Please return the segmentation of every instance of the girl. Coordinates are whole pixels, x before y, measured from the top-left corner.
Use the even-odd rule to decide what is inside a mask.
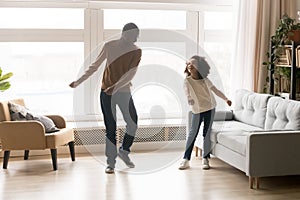
[[[185,81],[185,89],[189,104],[192,108],[192,112],[191,127],[187,140],[186,144],[186,148],[182,162],[180,164],[179,169],[181,170],[189,168],[189,162],[195,141],[198,134],[201,123],[204,121],[203,134],[203,152],[202,169],[210,169],[209,162],[211,146],[210,138],[210,134],[215,112],[216,101],[212,92],[213,92],[219,97],[226,101],[226,102],[230,107],[232,102],[219,90],[212,83],[207,77],[210,71],[210,67],[206,61],[204,57],[202,57],[195,55],[186,63],[186,67],[185,72],[186,76]]]

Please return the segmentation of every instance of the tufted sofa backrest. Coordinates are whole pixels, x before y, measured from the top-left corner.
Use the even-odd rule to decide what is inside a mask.
[[[293,130],[300,130],[300,101],[288,100],[284,99],[280,97],[273,97],[269,99],[267,107],[267,114],[265,124],[265,129],[268,130],[282,130],[286,129]]]
[[[267,109],[267,105],[268,99],[272,96],[268,94],[264,94],[256,93],[243,89],[241,89],[236,91],[236,95],[235,96],[233,113],[234,115],[234,119],[250,125],[262,128],[264,128]]]

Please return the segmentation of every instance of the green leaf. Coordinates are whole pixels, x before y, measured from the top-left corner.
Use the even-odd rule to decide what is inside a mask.
[[[8,89],[9,87],[10,89],[10,85],[11,86],[9,82],[3,82],[1,83],[0,84],[0,91],[2,91],[2,92]]]
[[[8,73],[0,77],[0,81],[6,80],[6,79],[10,78],[13,74],[11,71],[10,73]]]

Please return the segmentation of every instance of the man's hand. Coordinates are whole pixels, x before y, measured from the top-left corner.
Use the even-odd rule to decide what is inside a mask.
[[[193,99],[189,99],[188,102],[189,105],[194,105],[194,103],[195,103]]]
[[[103,91],[108,95],[112,95],[114,92],[115,94],[114,87],[108,87],[108,88]]]
[[[76,81],[74,81],[68,85],[72,88],[76,88],[78,85],[77,86]]]

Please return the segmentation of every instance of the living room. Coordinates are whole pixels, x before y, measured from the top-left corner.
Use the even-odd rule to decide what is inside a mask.
[[[284,13],[299,22],[300,0],[259,0],[245,2],[241,0],[170,0],[129,0],[91,1],[85,0],[73,1],[69,0],[61,1],[19,1],[9,0],[0,2],[0,46],[2,75],[12,73],[8,79],[10,86],[0,93],[0,101],[7,101],[17,99],[23,99],[27,108],[34,113],[42,115],[58,115],[63,117],[66,128],[73,130],[76,161],[71,161],[68,144],[57,148],[57,170],[53,170],[51,163],[51,154],[49,150],[32,150],[24,161],[24,151],[29,149],[11,151],[7,169],[1,169],[1,199],[51,199],[56,198],[97,199],[191,199],[195,198],[212,199],[265,199],[300,199],[300,181],[299,174],[261,177],[256,189],[250,189],[248,175],[234,166],[213,155],[211,159],[211,169],[204,171],[201,166],[202,156],[196,157],[193,150],[190,170],[179,171],[178,166],[184,152],[186,137],[189,129],[188,124],[190,108],[183,87],[186,63],[192,55],[200,55],[206,58],[211,67],[209,77],[214,83],[233,103],[231,107],[218,97],[216,111],[231,112],[237,104],[236,93],[240,88],[261,95],[269,94],[297,100],[300,86],[296,75],[290,76],[290,82],[281,82],[278,77],[270,78],[269,66],[262,65],[270,58],[266,55],[270,48],[270,39],[275,32]],[[138,116],[138,131],[131,150],[131,156],[137,166],[133,169],[127,168],[118,157],[114,175],[105,173],[106,162],[105,151],[106,144],[105,125],[100,104],[101,82],[105,64],[100,65],[96,72],[76,88],[69,87],[70,83],[80,78],[95,60],[107,41],[120,38],[123,25],[129,22],[135,22],[141,31],[136,43],[143,51],[137,72],[132,82],[132,93]],[[121,111],[117,110],[117,144],[121,144],[126,128]],[[3,148],[0,160],[5,163],[5,154]]]

